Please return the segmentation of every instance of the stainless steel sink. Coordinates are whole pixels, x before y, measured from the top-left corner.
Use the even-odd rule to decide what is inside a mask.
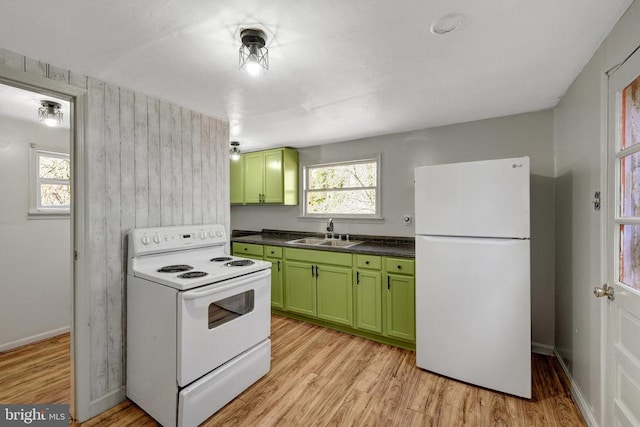
[[[318,245],[326,241],[325,239],[321,238],[300,238],[302,239],[298,239],[285,242],[289,244],[306,245]]]
[[[351,241],[333,240],[329,240],[321,238],[303,238],[289,241],[286,243],[295,245],[316,246],[322,246],[335,247],[346,248],[357,245],[363,243],[362,241]]]
[[[332,240],[327,240],[323,242],[318,244],[318,246],[324,246],[337,247],[346,248],[354,246],[363,243],[362,241],[352,241]]]

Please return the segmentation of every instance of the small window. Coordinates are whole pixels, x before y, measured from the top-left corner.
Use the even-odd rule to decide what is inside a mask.
[[[378,157],[368,159],[345,162],[310,165],[304,167],[304,210],[303,215],[323,217],[330,216],[336,217],[380,218],[379,161]]]
[[[70,210],[71,192],[71,169],[69,154],[32,149],[32,168],[31,166],[32,193],[29,212],[30,215],[46,215],[69,214]]]

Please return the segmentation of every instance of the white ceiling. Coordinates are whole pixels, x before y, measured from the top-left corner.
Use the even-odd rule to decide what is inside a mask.
[[[553,107],[633,0],[542,0],[532,1],[496,0],[323,0],[276,1],[240,0],[147,0],[103,2],[80,0],[23,0],[2,2],[0,6],[0,46],[13,51],[184,106],[231,122],[231,138],[240,141],[243,151],[284,145],[300,147],[539,110]],[[268,35],[267,45],[270,50],[270,71],[258,80],[238,72],[239,29],[248,27],[263,28]],[[465,14],[465,21],[459,31],[436,37],[428,31],[433,20],[452,12]]]

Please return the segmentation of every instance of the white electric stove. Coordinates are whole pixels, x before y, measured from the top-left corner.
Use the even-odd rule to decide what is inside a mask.
[[[127,289],[127,396],[164,426],[197,426],[270,370],[270,263],[226,255],[227,237],[222,225],[196,225],[189,226],[142,228],[132,230],[129,234]]]

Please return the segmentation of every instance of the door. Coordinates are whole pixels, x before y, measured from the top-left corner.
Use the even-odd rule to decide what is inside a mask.
[[[262,152],[256,152],[243,155],[244,191],[244,203],[261,203],[262,201],[264,170],[264,160]]]
[[[309,263],[288,261],[285,264],[286,290],[286,298],[285,302],[286,310],[315,317],[316,315],[316,289],[315,266]]]
[[[609,151],[607,170],[609,193],[607,207],[607,288],[596,288],[596,296],[610,296],[603,299],[607,327],[606,344],[605,425],[640,425],[640,313],[640,53],[635,53],[609,78],[609,135],[608,139]]]
[[[415,289],[414,277],[395,274],[387,274],[386,277],[386,335],[395,338],[410,341],[414,341],[415,337]]]
[[[266,270],[179,293],[177,299],[178,308],[177,331],[177,380],[179,386],[185,386],[270,336],[270,270]]]
[[[317,312],[318,318],[348,326],[353,326],[352,277],[352,268],[347,268],[321,265],[316,267],[317,299]]]
[[[530,244],[528,240],[508,239],[452,238],[416,236],[416,360],[419,367],[460,380],[484,387],[524,397],[531,398]]]
[[[355,271],[356,279],[355,291],[356,309],[355,328],[377,333],[382,333],[382,301],[381,272],[359,269]]]
[[[427,166],[415,168],[415,191],[416,235],[476,236],[474,237],[506,237],[529,238],[529,224],[529,157]]]
[[[284,199],[283,172],[282,174],[283,166],[282,162],[283,153],[281,149],[265,151],[264,154],[264,188],[263,203],[283,203]]]

